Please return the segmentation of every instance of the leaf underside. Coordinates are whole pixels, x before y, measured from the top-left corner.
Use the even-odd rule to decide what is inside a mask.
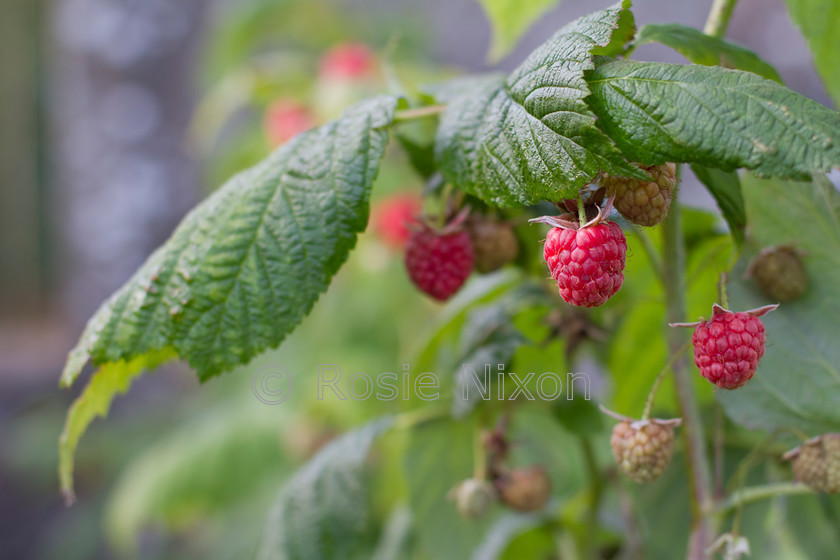
[[[365,468],[367,456],[374,441],[392,426],[393,418],[385,417],[351,432],[330,443],[288,480],[268,518],[257,558],[261,560],[324,560],[353,558],[366,541],[368,514],[368,479]]]
[[[517,206],[576,197],[579,191],[602,169],[613,174],[645,178],[637,168],[626,163],[610,140],[595,127],[595,117],[583,100],[589,93],[583,72],[593,67],[593,48],[607,46],[623,12],[622,3],[585,16],[564,27],[547,42],[536,50],[504,81],[488,78],[473,79],[440,94],[439,100],[448,104],[442,115],[436,142],[436,155],[444,177],[456,186],[494,206]]]
[[[713,67],[603,60],[597,69],[589,73],[587,77],[592,94],[587,100],[598,117],[598,124],[618,145],[627,157],[646,165],[662,164],[669,161],[694,163],[731,171],[743,167],[754,171],[758,175],[808,181],[813,173],[824,172],[840,164],[840,114],[794,92],[777,83],[750,73]]]

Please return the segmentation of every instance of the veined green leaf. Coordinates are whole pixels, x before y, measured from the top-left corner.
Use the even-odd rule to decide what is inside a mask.
[[[629,1],[572,21],[535,51],[504,82],[488,77],[461,83],[463,87],[440,91],[438,98],[449,105],[442,115],[436,143],[437,159],[445,178],[463,190],[497,206],[514,206],[574,197],[601,169],[616,175],[646,178],[637,168],[625,162],[613,143],[595,127],[595,117],[583,100],[589,93],[583,72],[593,67],[592,49],[609,44],[624,8]]]
[[[810,279],[808,291],[798,300],[785,303],[762,319],[766,330],[766,352],[752,381],[737,391],[721,391],[716,394],[729,416],[742,425],[769,430],[787,427],[796,427],[813,435],[829,431],[840,431],[840,347],[837,343],[837,327],[840,315],[840,194],[826,179],[810,184],[799,184],[773,180],[762,181],[745,174],[742,183],[750,229],[742,260],[731,276],[730,299],[732,309],[749,309],[772,302],[752,282],[741,277],[751,258],[764,247],[789,243],[804,251],[803,262]]]
[[[746,214],[739,176],[736,172],[727,172],[698,165],[692,165],[692,170],[697,177],[706,187],[713,196],[727,223],[734,241],[740,246],[744,240],[746,224]]]
[[[598,117],[598,124],[618,145],[628,157],[646,165],[661,164],[669,161],[697,163],[710,167],[731,170],[741,167],[754,170],[757,175],[806,180],[814,173],[823,172],[840,165],[840,114],[794,92],[777,83],[750,73],[714,67],[623,61],[605,61],[587,76],[592,95],[587,100]]]
[[[383,128],[391,123],[397,99],[383,96],[348,109],[340,119],[298,136],[257,166],[238,175],[188,215],[163,247],[157,250],[128,283],[96,312],[69,358],[61,379],[64,386],[72,383],[90,357],[95,366],[125,360],[170,347],[193,366],[202,380],[246,362],[267,348],[277,346],[307,314],[354,246],[357,234],[366,228],[370,187],[376,175],[389,133]]]
[[[840,108],[840,57],[838,53],[840,49],[840,0],[786,0],[791,17],[797,25],[808,43],[814,60],[814,64],[836,106]]]
[[[492,61],[497,61],[512,50],[520,38],[536,20],[550,9],[560,2],[560,0],[531,0],[524,2],[517,0],[478,0],[482,6],[492,26],[493,34],[488,58]]]
[[[778,82],[782,81],[774,67],[763,60],[750,50],[733,43],[706,34],[696,29],[678,24],[649,24],[641,28],[634,43],[634,47],[656,42],[672,48],[684,56],[693,63],[708,66],[721,66],[748,71]]]
[[[259,560],[320,560],[361,558],[360,550],[368,541],[368,488],[365,465],[369,451],[375,440],[392,426],[394,418],[386,417],[348,433],[329,444],[295,474],[286,484],[268,518],[258,556]]]
[[[67,503],[72,503],[75,499],[73,486],[74,456],[79,441],[89,425],[97,416],[106,416],[114,397],[127,391],[134,379],[147,370],[153,369],[174,357],[174,351],[169,349],[162,350],[139,356],[127,362],[123,361],[106,364],[94,373],[81,395],[76,399],[69,409],[63,430],[59,440],[59,475],[61,490]]]

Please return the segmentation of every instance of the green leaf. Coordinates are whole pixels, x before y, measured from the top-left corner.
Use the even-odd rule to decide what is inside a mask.
[[[59,440],[59,476],[61,490],[67,503],[72,503],[75,499],[73,487],[74,457],[79,440],[91,422],[98,416],[105,417],[115,396],[125,393],[134,379],[147,370],[153,369],[174,357],[174,353],[170,348],[140,356],[128,362],[122,361],[107,364],[94,373],[81,395],[74,402],[69,409],[63,430]]]
[[[750,73],[714,67],[645,63],[623,60],[603,63],[587,77],[592,94],[587,100],[598,117],[598,124],[619,146],[627,157],[646,165],[661,164],[669,161],[698,163],[710,167],[731,170],[742,167],[753,170],[759,175],[807,180],[814,173],[827,171],[840,164],[840,114],[794,92],[777,83]]]
[[[492,26],[493,35],[488,57],[490,61],[494,62],[501,59],[513,49],[520,38],[531,26],[538,19],[554,6],[561,0],[531,0],[524,2],[517,0],[478,0],[482,6]]]
[[[69,358],[61,379],[64,386],[72,383],[89,357],[96,366],[129,359],[170,347],[193,366],[202,380],[246,362],[267,348],[277,346],[307,314],[347,256],[367,224],[369,195],[389,135],[384,128],[392,122],[396,99],[383,96],[348,109],[340,119],[303,134],[281,148],[257,166],[238,175],[188,215],[163,247],[157,250],[127,284],[97,311]]]
[[[493,77],[472,78],[438,93],[438,99],[449,104],[442,115],[436,142],[436,156],[444,177],[455,186],[495,206],[517,206],[576,197],[580,188],[586,185],[601,169],[616,175],[646,178],[637,168],[625,162],[613,143],[595,127],[595,117],[583,100],[589,93],[583,72],[593,67],[592,49],[608,45],[621,15],[622,3],[610,8],[582,17],[565,26],[547,42],[537,49],[503,82]]]
[[[750,232],[742,259],[733,274],[730,286],[730,300],[732,309],[750,309],[770,302],[751,281],[743,280],[741,276],[752,256],[763,247],[791,243],[808,253],[802,258],[810,279],[809,290],[798,300],[782,304],[777,310],[763,318],[767,337],[766,352],[752,381],[739,391],[721,391],[716,394],[731,418],[748,427],[770,430],[792,426],[813,434],[840,430],[840,347],[837,343],[837,327],[840,315],[840,193],[826,180],[808,184],[796,184],[776,180],[764,181],[745,175],[742,179]]]
[[[344,435],[326,446],[287,482],[268,517],[258,556],[259,560],[325,560],[361,557],[361,549],[369,543],[368,504],[368,483],[365,467],[368,454],[375,440],[392,426],[394,418],[386,417]]]
[[[799,28],[808,43],[814,60],[814,64],[836,106],[840,106],[840,57],[838,53],[840,49],[840,26],[840,0],[786,0],[791,17]]]
[[[746,214],[739,176],[734,172],[727,172],[698,165],[692,165],[692,170],[697,177],[706,187],[713,196],[727,223],[734,241],[740,246],[744,240],[746,224]]]
[[[719,38],[708,35],[696,29],[678,24],[650,24],[642,27],[634,43],[634,48],[642,45],[657,42],[672,48],[684,56],[693,63],[708,66],[722,66],[752,72],[761,76],[782,83],[781,79],[774,67],[760,58],[750,50]]]

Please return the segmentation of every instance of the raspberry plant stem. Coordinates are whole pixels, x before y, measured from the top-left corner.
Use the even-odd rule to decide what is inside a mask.
[[[667,373],[672,367],[675,361],[688,347],[688,342],[686,342],[679,351],[673,354],[660,372],[655,380],[647,397],[641,418],[643,421],[649,419],[655,397],[661,383]]]
[[[587,223],[586,211],[584,205],[582,196],[579,196],[578,200],[577,198],[578,216],[580,227]]]
[[[394,113],[393,124],[397,124],[414,120],[438,115],[446,109],[446,105],[430,105],[411,109],[399,110]]]
[[[683,427],[682,431],[685,447],[686,464],[689,477],[692,507],[692,527],[687,556],[687,560],[702,560],[705,556],[705,551],[713,542],[715,533],[711,519],[703,514],[712,507],[711,477],[699,408],[693,388],[688,362],[683,354],[675,359],[672,368],[679,407],[683,418]],[[666,316],[668,324],[686,322],[685,283],[685,249],[682,235],[681,212],[678,202],[678,187],[673,194],[671,208],[663,223],[663,246],[662,265],[666,307]],[[688,332],[684,329],[668,329],[665,334],[670,355],[680,354],[680,350],[688,341]]]
[[[721,503],[715,508],[714,513],[718,515],[722,515],[750,503],[783,495],[813,494],[813,491],[805,485],[800,483],[784,482],[744,488],[734,493],[725,501]]]
[[[704,33],[719,38],[724,36],[737,1],[738,0],[714,0],[704,28]]]

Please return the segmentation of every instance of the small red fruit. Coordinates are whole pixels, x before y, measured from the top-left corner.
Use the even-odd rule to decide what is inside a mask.
[[[368,76],[372,71],[374,64],[374,56],[370,48],[362,43],[346,43],[335,46],[322,56],[320,67],[321,76],[340,79],[356,79]]]
[[[671,326],[694,326],[695,330],[692,339],[696,364],[702,376],[720,388],[735,389],[742,387],[753,377],[760,359],[765,353],[765,328],[759,317],[778,307],[777,304],[743,312],[730,312],[715,303],[712,318],[695,323],[672,324]]]
[[[407,226],[416,221],[422,210],[422,200],[415,193],[398,193],[383,200],[372,210],[373,229],[384,244],[395,249],[403,249],[410,236],[410,231]]]
[[[585,225],[578,229],[567,227],[555,227],[548,233],[544,247],[544,256],[553,277],[557,282],[560,294],[564,301],[573,305],[583,307],[596,307],[602,305],[618,292],[623,282],[623,273],[627,248],[626,239],[620,227],[615,222],[603,221],[592,225]]]
[[[468,233],[462,226],[463,218],[457,219],[440,231],[436,231],[423,221],[416,229],[412,230],[405,250],[405,263],[410,278],[419,289],[439,301],[445,301],[459,290],[471,273],[474,262],[474,255],[472,242]]]
[[[295,101],[286,99],[280,99],[270,104],[266,111],[264,118],[264,127],[266,136],[271,146],[276,147],[285,143],[298,134],[315,127],[317,123],[307,108]]]

